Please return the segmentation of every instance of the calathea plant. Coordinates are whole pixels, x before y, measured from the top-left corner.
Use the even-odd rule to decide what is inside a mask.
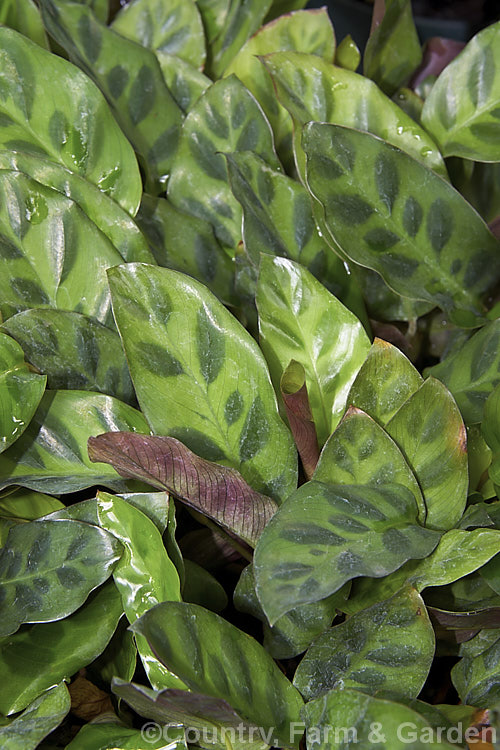
[[[482,732],[483,749],[497,746],[500,669],[500,324],[498,315],[499,243],[488,225],[500,216],[500,23],[480,31],[438,76],[425,76],[409,0],[388,0],[362,58],[349,38],[338,43],[325,10],[304,10],[301,0],[135,0],[117,12],[106,1],[21,0],[2,9],[0,42],[0,748],[198,748],[206,750],[261,750],[272,747],[317,749],[463,747]]]

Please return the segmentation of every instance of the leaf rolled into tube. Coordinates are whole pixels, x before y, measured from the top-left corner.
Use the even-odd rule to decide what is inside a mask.
[[[111,464],[123,477],[140,479],[160,489],[167,489],[188,505],[219,524],[252,546],[256,544],[258,538],[278,506],[274,500],[253,490],[236,470],[203,459],[193,453],[179,441],[171,437],[147,436],[124,432],[111,432],[89,439],[88,446],[91,461]]]
[[[292,360],[281,377],[280,388],[292,434],[302,461],[303,468],[307,478],[311,479],[319,458],[319,449],[315,425],[309,401],[304,368],[299,362]]]

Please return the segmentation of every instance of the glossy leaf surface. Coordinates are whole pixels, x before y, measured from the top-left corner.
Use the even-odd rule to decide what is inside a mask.
[[[35,750],[44,738],[57,728],[69,711],[71,704],[70,696],[65,683],[61,683],[52,687],[35,700],[23,713],[6,726],[0,726],[0,744],[4,750]]]
[[[280,379],[280,390],[293,437],[298,450],[307,479],[311,478],[319,458],[319,449],[315,425],[310,406],[306,383],[304,366],[292,359]]]
[[[13,527],[0,556],[0,581],[1,635],[9,635],[17,630],[22,623],[47,622],[68,616],[83,604],[89,593],[107,579],[122,552],[121,545],[109,534],[97,527],[75,521],[35,521]]]
[[[222,301],[228,304],[237,302],[234,292],[234,264],[215,237],[212,225],[208,222],[178,210],[169,201],[144,194],[136,220],[139,226],[148,239],[158,265],[185,273],[197,279],[205,285]]]
[[[0,517],[6,518],[17,521],[34,520],[55,511],[66,508],[58,499],[39,493],[18,489],[5,495],[0,498]]]
[[[174,161],[168,187],[168,198],[176,208],[212,224],[217,238],[233,255],[241,236],[241,209],[228,184],[224,153],[251,150],[275,168],[280,167],[274,152],[272,131],[256,100],[234,75],[209,87],[184,119],[179,146]]]
[[[264,727],[271,727],[284,745],[290,747],[289,722],[298,720],[303,700],[260,644],[217,615],[196,605],[170,602],[158,605],[133,624],[133,630],[145,636],[158,657],[192,689],[213,697],[228,700],[235,710],[245,718]],[[186,643],[186,632],[190,634]]]
[[[399,349],[388,342],[375,338],[371,348],[356,377],[347,398],[347,403],[366,412],[381,425],[385,426],[397,411],[414,392],[418,390],[423,383],[423,379],[415,368]]]
[[[417,525],[417,507],[414,496],[403,485],[369,486],[328,485],[313,480],[299,488],[279,509],[262,534],[255,552],[254,563],[258,597],[271,624],[275,623],[278,618],[298,605],[320,600],[339,589],[345,582],[360,576],[383,577],[394,571],[409,559],[420,559],[429,555],[438,542],[441,534]]]
[[[496,703],[500,696],[500,689],[499,685],[500,677],[500,639],[497,639],[487,648],[476,655],[465,655],[453,668],[451,672],[453,683],[458,692],[460,697],[464,704],[479,706],[488,706]]]
[[[419,65],[422,59],[422,52],[416,28],[413,20],[411,0],[385,0],[385,13],[380,23],[372,32],[366,46],[363,61],[364,74],[376,82],[387,95],[392,96],[402,86],[407,83],[410,77]]]
[[[21,345],[28,361],[40,372],[47,376],[47,384],[50,389],[83,390],[95,391],[114,396],[125,402],[134,401],[135,396],[127,365],[118,334],[92,318],[77,313],[60,310],[36,309],[24,311],[8,319],[2,328]]]
[[[127,727],[122,724],[103,722],[100,723],[90,723],[82,726],[75,738],[66,746],[66,750],[105,750],[109,748],[115,750],[142,750],[146,741],[148,750],[164,750],[166,745],[173,750],[186,750],[183,729],[176,727],[159,727],[161,736],[157,739],[148,735],[145,741],[144,733],[137,729]]]
[[[158,0],[135,0],[118,12],[110,27],[124,37],[151,49],[175,55],[198,68],[202,68],[205,61],[205,41],[202,21],[194,0],[176,0],[166,5]]]
[[[465,508],[468,486],[468,473],[466,439],[466,431],[459,411],[449,391],[437,380],[429,378],[403,405],[389,422],[386,429],[403,453],[419,482],[427,510],[426,525],[432,528],[449,530],[459,522]]]
[[[457,57],[443,71],[426,100],[422,114],[422,122],[437,141],[445,157],[455,155],[479,161],[494,162],[500,160],[499,136],[500,132],[500,22],[487,27],[477,34]]]
[[[4,334],[0,333],[0,453],[7,449],[25,430],[34,414],[45,390],[46,378],[30,371],[24,359],[23,351],[16,341]]]
[[[426,508],[418,482],[397,445],[383,428],[364,412],[351,406],[340,423],[328,440],[322,452],[313,479],[329,484],[364,484],[376,486],[392,483],[398,483],[404,486],[413,494],[419,510],[418,519],[424,525],[426,514]]]
[[[45,690],[63,679],[68,680],[79,670],[87,665],[103,652],[111,638],[123,613],[121,598],[115,586],[111,582],[99,589],[72,615],[59,621],[34,625],[0,641],[0,668],[4,677],[0,687],[0,710],[5,716],[22,710]]]
[[[277,509],[277,504],[270,498],[260,494],[251,488],[236,471],[198,457],[176,439],[167,437],[135,435],[131,433],[108,433],[89,440],[89,454],[92,461],[110,463],[123,477],[139,479],[159,488],[167,489],[188,505],[215,521],[251,545],[255,544],[265,526]]]
[[[426,373],[442,381],[453,395],[467,424],[473,424],[482,421],[485,401],[493,390],[500,382],[500,319],[487,323],[460,347],[454,351],[440,363],[428,369]]]
[[[11,74],[3,77],[4,95],[0,107],[3,125],[0,132],[0,143],[3,148],[42,155],[84,177],[116,200],[125,210],[134,216],[140,200],[141,182],[134,152],[113,118],[103,96],[85,74],[77,71],[66,61],[44,50],[18,33],[6,28],[0,28],[0,47],[2,51],[2,68]],[[49,100],[45,92],[50,89],[54,95]]]
[[[112,270],[109,275],[115,317],[124,345],[139,403],[153,431],[179,439],[197,454],[207,459],[227,463],[238,470],[255,490],[280,498],[286,497],[296,486],[296,456],[290,434],[278,415],[276,400],[263,357],[254,340],[210,292],[196,281],[177,272],[138,264],[130,264]]]
[[[152,521],[139,510],[119,497],[100,492],[97,497],[98,514],[100,525],[119,540],[124,547],[124,551],[120,560],[113,571],[113,578],[121,596],[124,610],[129,622],[133,622],[151,607],[160,602],[180,599],[180,583],[176,568],[167,555],[160,533]],[[154,688],[173,687],[183,687],[182,683],[159,663],[142,637],[136,636],[136,643],[148,678]]]
[[[470,206],[451,186],[403,152],[369,134],[330,125],[311,123],[303,131],[303,146],[307,154],[307,181],[312,193],[324,207],[326,223],[332,235],[351,259],[380,273],[389,286],[400,295],[428,301],[453,314],[454,321],[466,327],[477,325],[477,317],[483,311],[478,296],[489,287],[500,272],[498,265],[498,243],[481,219]],[[425,184],[425,192],[415,187]]]
[[[254,0],[249,4],[243,0],[234,0],[228,4],[228,9],[220,32],[210,45],[210,52],[208,61],[209,69],[213,77],[219,78],[247,40],[258,30],[265,18],[273,0]]]
[[[414,698],[419,694],[427,677],[434,657],[435,641],[434,632],[425,608],[424,602],[415,589],[408,587],[392,597],[354,615],[339,625],[326,631],[316,639],[297,668],[293,682],[307,701],[315,698],[334,688],[353,688],[373,695],[380,690],[388,691],[393,695],[405,698]]]
[[[88,7],[65,0],[43,0],[42,6],[45,25],[56,41],[64,47],[73,61],[87,72],[103,92],[120,126],[140,157],[147,176],[148,189],[159,192],[170,170],[173,155],[177,146],[182,113],[166,87],[159,64],[154,52],[126,39],[100,23]]]
[[[114,429],[149,433],[149,428],[142,414],[131,407],[109,396],[81,391],[46,392],[28,428],[20,440],[0,457],[0,488],[15,484],[51,493],[73,492],[96,484],[123,489],[124,485],[115,471],[109,466],[92,464],[87,454],[88,437]]]
[[[259,314],[260,343],[268,362],[273,379],[278,383],[283,372],[292,358],[304,366],[308,394],[320,445],[324,443],[337,424],[344,409],[350,387],[369,349],[369,340],[359,320],[332,295],[306,270],[294,262],[281,258],[262,256],[256,301]]]

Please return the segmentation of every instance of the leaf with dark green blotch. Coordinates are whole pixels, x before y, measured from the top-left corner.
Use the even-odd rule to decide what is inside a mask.
[[[156,0],[137,0],[118,11],[110,27],[122,36],[137,42],[150,49],[175,55],[197,68],[203,68],[206,56],[204,32],[201,18],[194,0],[177,0],[166,5]]]
[[[136,160],[133,150],[114,120],[102,95],[88,77],[61,58],[46,51],[16,32],[2,27],[0,33],[3,67],[12,71],[12,76],[4,77],[0,113],[11,118],[11,123],[0,129],[0,147],[15,148],[14,143],[19,141],[19,150],[25,151],[21,141],[46,158],[80,175],[116,200],[132,215],[136,212],[140,198],[141,182]],[[70,127],[58,144],[51,137],[51,126],[55,111],[60,111]],[[46,84],[54,91],[51,107],[47,107]],[[31,76],[27,75],[27,66],[37,73]],[[29,108],[23,105],[28,95],[31,102]],[[77,141],[81,144],[79,155]]]
[[[38,156],[31,155],[25,152],[0,151],[0,169],[21,172],[47,187],[51,188],[73,200],[110,241],[119,252],[126,262],[140,261],[145,262],[153,262],[153,256],[144,237],[131,217],[119,204],[103,191],[113,184],[114,176],[110,174],[100,182],[100,189],[82,175],[70,171],[65,167]],[[20,251],[6,239],[0,238],[0,257],[11,254],[20,256]]]
[[[416,750],[451,750],[456,746],[446,741],[446,734],[442,729],[448,729],[449,723],[442,715],[436,720],[443,736],[439,741],[428,715],[419,713],[420,702],[417,702],[416,710],[395,701],[373,697],[352,689],[332,690],[325,695],[307,703],[303,716],[306,726],[306,739],[316,736],[320,739],[315,743],[315,750],[347,750],[358,746],[367,748],[376,743],[390,750],[401,750],[412,745]]]
[[[347,404],[358,408],[366,412],[381,425],[385,426],[403,404],[423,383],[423,379],[412,364],[399,349],[388,342],[376,337],[371,348],[356,377],[347,398]]]
[[[315,55],[307,55],[294,52],[277,52],[262,59],[272,78],[279,101],[289,112],[295,124],[293,147],[297,166],[301,180],[305,181],[305,158],[301,144],[301,128],[309,121],[332,123],[372,133],[376,135],[409,154],[444,177],[448,175],[442,157],[429,134],[379,89],[377,85],[365,77],[333,65]],[[343,149],[338,149],[337,158],[332,160],[327,150],[322,153],[341,169],[352,168],[352,154],[348,143],[344,138]],[[341,136],[337,131],[335,138],[337,142],[341,142]]]
[[[132,627],[133,631],[146,637],[151,647],[163,663],[183,680],[191,690],[225,700],[246,720],[266,728],[273,727],[273,731],[285,747],[297,747],[297,741],[290,737],[290,722],[299,720],[303,701],[299,694],[260,644],[217,615],[196,605],[170,602],[160,604],[146,612]]]
[[[14,633],[22,623],[47,622],[68,616],[82,605],[89,593],[107,579],[122,552],[122,547],[111,535],[95,526],[74,521],[35,521],[13,527],[0,556],[0,601],[1,619],[0,634],[4,636]]]
[[[444,156],[456,155],[468,159],[487,162],[496,162],[500,160],[499,131],[495,115],[500,103],[500,21],[480,31],[442,72],[426,100],[422,113],[422,122],[437,142]]]
[[[149,608],[162,601],[180,601],[180,583],[176,568],[166,552],[161,534],[152,521],[137,508],[117,496],[99,492],[97,496],[97,508],[99,525],[119,540],[126,551],[113,571],[114,582],[121,596],[124,611],[129,622],[133,622]],[[182,681],[172,674],[157,660],[144,639],[136,637],[137,648],[147,676],[152,686],[157,689],[173,687],[184,688]]]
[[[426,517],[426,508],[418,482],[397,445],[382,427],[367,414],[355,407],[351,406],[323,448],[314,476],[315,480],[330,484],[364,484],[377,486],[392,483],[398,483],[406,487],[413,494],[419,510],[418,518],[423,525]]]
[[[278,384],[282,373],[292,359],[302,364],[305,370],[308,394],[320,445],[324,443],[339,421],[346,404],[346,399],[351,385],[369,349],[369,340],[359,320],[334,297],[306,270],[296,263],[284,259],[262,256],[256,301],[259,314],[259,326],[261,346],[268,361],[273,379]]]
[[[143,412],[155,434],[174,436],[203,458],[225,463],[240,471],[245,480],[256,490],[282,500],[296,487],[296,454],[290,434],[278,415],[276,399],[263,356],[252,337],[220,302],[199,282],[176,271],[139,264],[129,264],[110,270],[109,277],[115,318],[123,343],[136,393]],[[171,369],[166,371],[144,356],[145,347],[177,363],[175,377]],[[160,314],[167,300],[168,315]],[[136,308],[142,313],[139,320]]]
[[[44,393],[47,378],[30,371],[24,359],[24,353],[19,344],[7,335],[0,333],[0,401],[1,405],[0,412],[0,454],[17,440],[28,426]]]
[[[24,628],[0,645],[0,666],[3,674],[9,677],[0,684],[0,710],[6,715],[21,711],[42,692],[63,679],[68,680],[102,653],[113,635],[123,611],[121,598],[114,584],[110,582],[97,590],[76,612],[65,619]],[[14,668],[22,661],[23,670]]]
[[[374,80],[387,95],[392,96],[400,87],[405,85],[418,67],[422,59],[422,51],[412,14],[411,0],[386,0],[384,16],[372,31],[364,52],[364,75]]]
[[[335,35],[327,11],[323,8],[284,14],[258,30],[241,48],[225,71],[226,76],[234,73],[259,101],[273,129],[277,151],[286,166],[294,160],[291,152],[292,124],[289,115],[283,107],[278,104],[271,80],[260,62],[259,57],[273,52],[289,50],[316,55],[331,63],[335,53]]]
[[[241,731],[244,738],[252,728],[225,700],[196,692],[171,689],[158,692],[138,684],[114,678],[112,684],[113,693],[132,707],[139,714],[163,725],[174,723],[205,732],[210,738],[210,748],[217,750],[227,750],[225,739],[230,736],[229,732]],[[261,750],[265,750],[269,746],[263,742],[257,744]]]
[[[499,684],[500,678],[500,640],[497,633],[492,633],[493,642],[486,645],[478,654],[470,653],[463,654],[461,660],[453,667],[451,674],[453,683],[464,704],[479,706],[488,706],[497,702],[500,696]]]
[[[7,750],[34,750],[39,747],[44,738],[59,726],[71,709],[71,699],[65,681],[59,684],[52,686],[33,701],[22,714],[16,717],[12,722],[0,727],[0,745]]]
[[[233,598],[236,609],[252,616],[262,621],[264,629],[264,647],[275,659],[287,659],[292,658],[304,652],[316,638],[330,626],[337,612],[337,608],[341,609],[349,593],[350,583],[331,596],[314,603],[302,605],[292,610],[279,619],[271,628],[268,624],[266,617],[255,592],[255,582],[252,565],[248,565],[242,572],[235,590]]]
[[[162,72],[165,82],[171,94],[183,113],[187,114],[192,108],[196,102],[205,91],[213,82],[199,70],[181,58],[163,51],[157,51],[156,53]]]
[[[208,53],[207,67],[212,78],[219,78],[246,41],[259,29],[271,5],[272,0],[256,0],[249,5],[241,0],[229,4],[220,32],[211,42]]]
[[[431,528],[448,530],[455,526],[462,516],[466,503],[468,483],[466,432],[459,410],[449,391],[437,380],[429,378],[401,407],[386,425],[387,431],[404,454],[421,487],[427,511],[426,524]]]
[[[226,154],[230,184],[234,195],[243,208],[243,237],[245,248],[256,276],[261,253],[287,257],[306,267],[334,294],[356,314],[364,316],[363,301],[353,275],[348,275],[342,260],[332,252],[316,229],[309,195],[300,183],[270,167],[263,159],[251,152]]]
[[[280,390],[286,410],[287,416],[295,443],[297,447],[307,479],[311,478],[317,464],[319,456],[319,449],[315,425],[310,406],[307,388],[304,366],[292,359],[280,379]]]
[[[428,675],[433,660],[435,645],[434,632],[423,601],[416,590],[410,587],[406,587],[391,598],[361,611],[339,625],[326,631],[315,640],[299,665],[294,677],[294,683],[307,701],[313,699],[341,684],[343,689],[350,688],[371,694],[383,689],[396,697],[413,698],[418,696]]]
[[[100,485],[126,491],[127,486],[112,468],[104,465],[93,465],[87,457],[86,445],[89,437],[110,430],[130,430],[149,433],[148,425],[140,412],[110,396],[82,391],[47,391],[43,397],[30,425],[18,441],[0,456],[0,488],[15,484],[37,490],[58,494],[76,491],[95,485]]]
[[[89,439],[89,454],[92,461],[110,463],[123,477],[139,479],[161,489],[167,489],[188,505],[218,523],[250,544],[254,545],[265,526],[277,509],[276,503],[270,498],[260,494],[251,488],[236,471],[198,457],[175,438],[112,432]]]
[[[273,167],[280,168],[274,150],[272,132],[268,123],[255,99],[235,76],[231,76],[214,84],[207,89],[188,114],[184,122],[178,150],[174,162],[168,186],[168,198],[176,208],[212,223],[217,240],[233,254],[241,236],[241,210],[227,183],[227,172],[223,153],[251,149]],[[251,146],[247,140],[251,136]]]
[[[483,435],[486,442],[492,452],[491,464],[488,469],[489,476],[494,483],[498,485],[500,478],[500,383],[494,389],[485,402],[484,407],[484,418],[481,426]]]
[[[271,520],[262,534],[255,550],[254,565],[258,597],[271,624],[298,605],[318,601],[335,592],[347,581],[360,576],[383,577],[396,570],[409,559],[420,559],[430,554],[439,541],[440,533],[417,525],[418,510],[414,495],[404,486],[397,484],[371,486],[367,485],[334,485],[311,481],[301,487],[287,499]]]
[[[183,115],[166,86],[155,53],[116,33],[97,20],[87,6],[75,3],[67,3],[62,0],[42,0],[42,10],[45,24],[51,35],[66,51],[73,62],[83,68],[107,97],[117,121],[139,156],[146,174],[148,189],[160,192],[165,176],[169,173],[179,134]],[[90,55],[85,41],[73,31],[83,23],[90,24],[100,39],[99,56]],[[154,147],[165,132],[169,130],[169,148],[159,150]]]
[[[75,202],[58,192],[42,185],[20,172],[1,170],[0,175],[0,233],[5,234],[17,249],[19,254],[9,253],[9,257],[1,259],[4,270],[0,278],[0,309],[5,319],[22,310],[40,306],[59,307],[68,310],[74,310],[94,317],[103,322],[111,322],[110,299],[106,281],[105,269],[121,261],[121,256],[109,240],[83,212]]]
[[[498,243],[480,217],[457,191],[404,152],[369,134],[328,124],[311,123],[304,128],[302,145],[307,154],[307,182],[312,195],[321,203],[327,228],[349,259],[378,272],[389,286],[400,295],[427,301],[448,312],[454,321],[464,327],[474,327],[483,311],[480,295],[494,284],[500,273],[497,261]],[[386,201],[381,199],[374,184],[373,171],[381,158],[391,159],[399,175],[399,190],[389,214]],[[337,134],[343,141],[347,141],[356,153],[354,170],[332,180],[325,177],[317,167],[317,160],[326,156],[335,160],[342,147],[336,145]],[[414,234],[413,223],[408,221],[408,200],[415,197],[415,185],[426,185],[425,191],[418,191],[418,201],[424,215],[418,231]],[[391,241],[386,239],[374,248],[369,241],[374,232],[391,233]],[[458,270],[455,262],[458,258],[462,264]],[[408,236],[405,227],[411,230]]]
[[[453,395],[467,424],[474,424],[482,421],[485,401],[494,389],[500,382],[500,319],[488,323],[457,349],[450,354],[440,363],[426,370],[426,374],[431,375],[443,382]]]
[[[74,389],[95,391],[114,396],[128,403],[135,401],[135,395],[118,334],[92,318],[76,313],[59,310],[38,310],[25,311],[9,318],[2,328],[21,345],[29,362],[40,372],[47,375],[48,388],[69,390]]]

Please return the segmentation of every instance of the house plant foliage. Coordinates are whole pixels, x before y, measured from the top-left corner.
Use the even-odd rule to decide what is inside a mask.
[[[0,746],[6,750],[195,747],[214,750],[370,748],[466,747],[465,729],[483,733],[483,747],[495,748],[500,692],[500,331],[499,312],[500,250],[495,221],[500,215],[500,22],[480,31],[440,73],[411,88],[422,59],[408,0],[387,0],[357,72],[361,54],[351,40],[338,41],[326,10],[305,10],[301,0],[135,0],[118,11],[103,0],[25,0],[4,13],[0,32]],[[400,734],[402,725],[415,727],[413,740]],[[327,729],[345,726],[342,737]]]

